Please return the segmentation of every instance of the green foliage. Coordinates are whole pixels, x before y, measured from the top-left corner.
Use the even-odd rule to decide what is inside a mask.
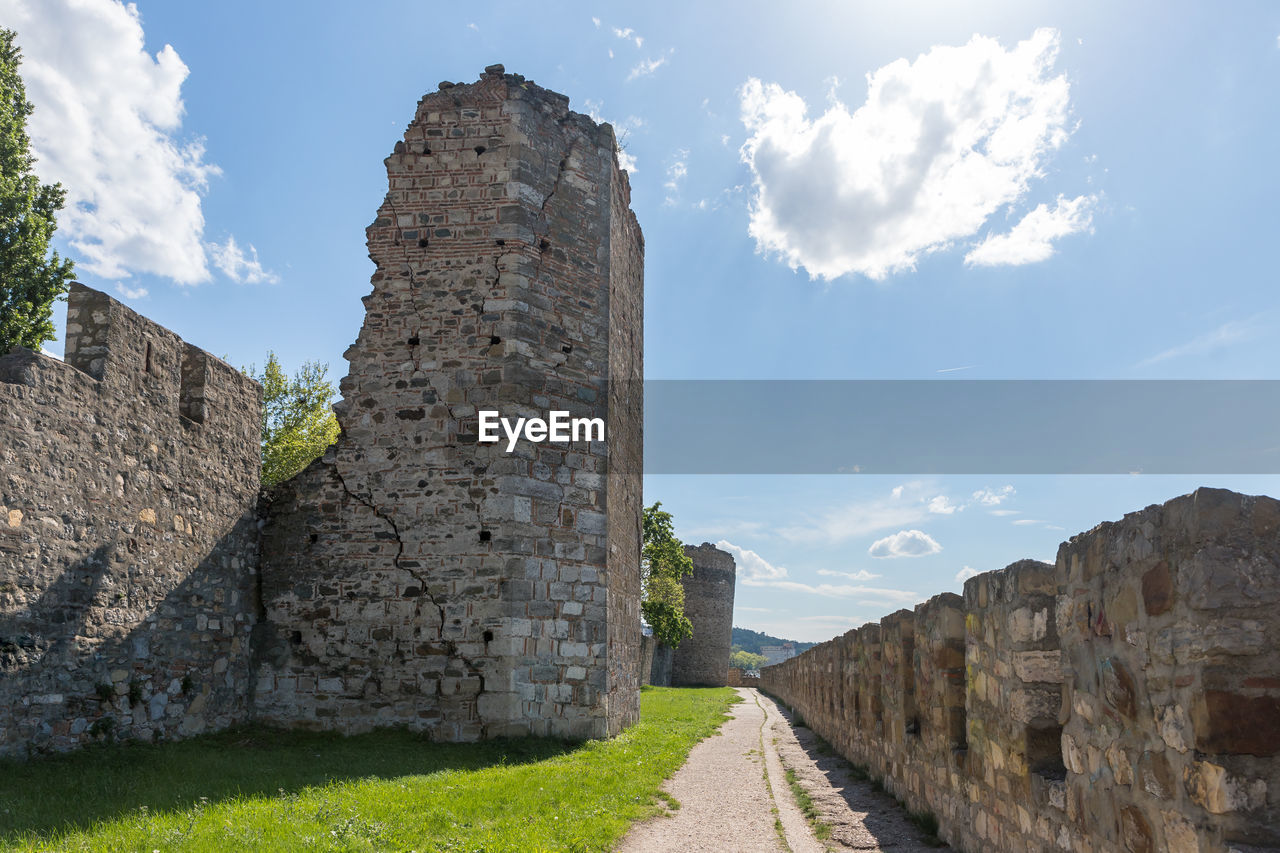
[[[259,375],[252,366],[244,372],[262,384],[263,396],[261,429],[262,469],[261,481],[264,487],[273,486],[299,473],[338,439],[340,428],[330,405],[335,392],[331,382],[326,378],[328,367],[317,362],[306,362],[292,378],[286,375],[274,353],[269,351],[265,368]]]
[[[816,643],[799,642],[791,641],[748,629],[732,627],[731,641],[735,649],[740,649],[758,655],[764,645],[779,645],[789,642],[794,642],[797,655],[813,647]]]
[[[42,185],[32,170],[34,160],[30,153],[25,121],[33,110],[18,70],[22,58],[12,30],[0,29],[0,356],[16,344],[38,351],[42,343],[55,337],[51,317],[53,300],[64,294],[73,275],[73,263],[47,250],[56,226],[55,213],[62,208],[66,194],[60,184]]]
[[[173,743],[107,745],[22,762],[0,761],[0,849],[30,851],[386,850],[477,851],[612,850],[633,822],[674,808],[659,786],[684,763],[693,744],[717,731],[737,697],[731,689],[643,689],[640,722],[612,740],[575,743],[543,738],[501,739],[469,744],[439,743],[405,730],[383,730],[352,737],[254,728],[203,736]]]
[[[729,664],[730,668],[734,668],[746,671],[749,670],[756,670],[764,666],[767,662],[767,658],[762,655],[754,654],[741,650],[734,650],[731,654]]]
[[[677,647],[682,640],[692,635],[692,624],[684,613],[684,596],[680,578],[693,572],[692,560],[684,554],[682,542],[675,536],[671,514],[660,510],[661,502],[656,503],[643,509],[642,590],[641,612],[646,622],[651,626],[658,641],[672,648]]]

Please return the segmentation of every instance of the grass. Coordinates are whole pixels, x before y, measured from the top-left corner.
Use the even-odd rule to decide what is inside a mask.
[[[659,784],[683,764],[692,745],[716,731],[736,697],[732,689],[644,689],[641,722],[613,740],[576,744],[537,738],[492,741],[479,744],[440,744],[401,730],[385,730],[354,737],[249,729],[161,745],[130,744],[98,747],[29,762],[0,764],[0,850],[314,850],[337,851],[390,850],[470,851],[609,850],[634,821],[663,811]]]
[[[787,782],[790,787],[798,807],[812,828],[816,838],[821,841],[830,838],[832,830],[830,826],[821,820],[820,814],[808,792],[802,787],[794,770],[786,769],[785,773]]]

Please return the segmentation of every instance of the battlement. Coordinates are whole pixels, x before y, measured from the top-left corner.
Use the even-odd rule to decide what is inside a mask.
[[[240,372],[99,291],[74,283],[69,294],[66,362],[20,348],[0,358],[0,680],[0,747],[0,754],[69,747],[92,739],[99,721],[106,720],[123,735],[146,737],[186,734],[244,719],[249,701],[248,633],[255,614],[257,543],[256,511],[260,468],[260,386]],[[174,696],[173,684],[190,684],[190,695]]]
[[[1276,793],[1280,785],[1280,680],[1274,651],[1280,641],[1280,500],[1202,489],[1079,534],[1060,546],[1055,565],[1026,560],[966,580],[963,598],[947,592],[845,634],[762,671],[762,686],[802,713],[806,723],[850,760],[866,767],[911,808],[935,814],[942,838],[961,850],[1211,850],[1272,848],[1280,844]]]

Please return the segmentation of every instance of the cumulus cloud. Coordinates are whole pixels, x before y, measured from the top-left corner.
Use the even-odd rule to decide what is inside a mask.
[[[1013,485],[1006,485],[997,489],[988,488],[973,492],[973,499],[983,506],[996,506],[1002,503],[1015,493]]]
[[[955,581],[962,583],[968,579],[977,576],[981,572],[966,565],[955,575]]]
[[[22,73],[35,111],[29,119],[29,131],[42,180],[62,182],[68,193],[68,204],[59,216],[60,232],[67,236],[79,268],[105,278],[126,278],[135,273],[155,274],[182,284],[195,284],[211,278],[205,244],[201,195],[220,168],[206,160],[203,140],[182,137],[183,103],[180,90],[190,71],[170,44],[153,55],[147,52],[138,8],[112,0],[0,0],[0,20],[17,31],[24,58]]]
[[[913,269],[920,257],[976,235],[995,211],[1015,205],[1043,172],[1046,160],[1069,136],[1069,85],[1065,76],[1052,74],[1060,42],[1057,31],[1043,28],[1006,51],[994,38],[975,36],[962,47],[937,46],[911,62],[901,58],[869,74],[867,100],[853,112],[832,93],[827,111],[813,119],[800,95],[752,78],[740,90],[741,116],[749,136],[740,153],[753,172],[755,189],[749,229],[761,252],[780,254],[793,269],[803,267],[813,276],[828,279],[855,272],[877,280],[893,272]]]
[[[250,244],[248,255],[239,247],[233,237],[229,237],[224,244],[211,243],[206,246],[213,264],[233,281],[252,284],[261,283],[276,283],[280,280],[277,275],[264,269],[258,257],[256,248]]]
[[[963,509],[964,507],[951,502],[949,498],[944,495],[938,495],[929,500],[928,505],[928,512],[935,514],[945,514],[949,515]]]
[[[1093,210],[1097,202],[1097,196],[1089,195],[1067,200],[1061,195],[1052,209],[1043,203],[1038,205],[1007,233],[988,236],[965,255],[965,263],[974,266],[1022,265],[1042,261],[1052,256],[1055,250],[1054,241],[1062,237],[1091,229]]]
[[[903,530],[874,542],[867,551],[872,557],[883,558],[920,557],[940,552],[942,548],[940,544],[927,534],[918,529]]]
[[[719,540],[715,546],[735,555],[738,582],[745,586],[768,587],[829,597],[858,598],[859,602],[872,605],[913,603],[920,599],[915,591],[867,586],[862,584],[810,584],[792,580],[787,569],[773,564],[754,551],[740,547],[726,540]]]

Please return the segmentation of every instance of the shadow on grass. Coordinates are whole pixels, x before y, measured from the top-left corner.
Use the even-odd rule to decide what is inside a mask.
[[[309,787],[373,777],[381,779],[517,765],[545,760],[578,749],[579,744],[544,738],[507,739],[468,744],[434,743],[419,734],[391,729],[347,737],[329,733],[307,733],[251,727],[159,745],[132,743],[92,746],[73,753],[37,758],[28,762],[0,761],[0,844],[21,834],[76,830],[145,807],[153,813],[184,809],[205,798],[210,804],[239,796],[275,796]]]

